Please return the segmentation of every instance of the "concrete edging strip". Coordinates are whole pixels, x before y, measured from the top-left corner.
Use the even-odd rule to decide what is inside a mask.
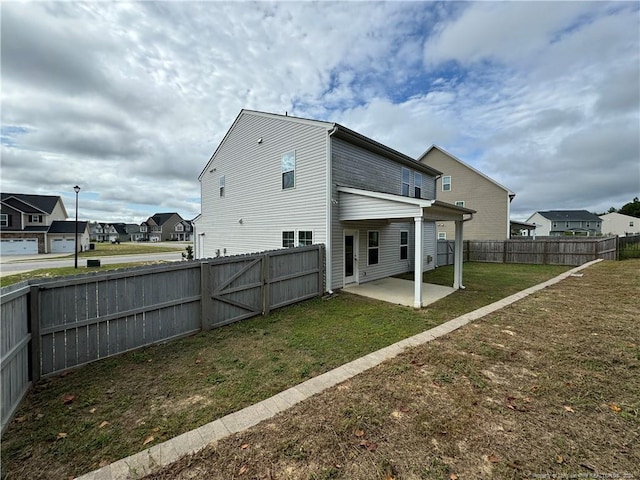
[[[564,280],[575,273],[601,261],[598,259],[574,268],[551,279],[454,319],[431,329],[390,345],[288,389],[260,402],[233,413],[116,462],[78,477],[77,480],[122,480],[142,477],[160,469],[174,462],[184,455],[198,452],[210,444],[233,434],[247,429],[326,389],[330,388],[369,369],[374,367],[412,347],[420,345],[447,334],[471,322],[503,308],[540,290]]]

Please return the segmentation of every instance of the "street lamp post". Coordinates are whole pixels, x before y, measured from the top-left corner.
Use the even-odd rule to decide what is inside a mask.
[[[75,211],[76,216],[75,223],[75,260],[74,265],[77,270],[78,266],[78,197],[79,191],[82,189],[77,185],[73,187],[76,194]]]

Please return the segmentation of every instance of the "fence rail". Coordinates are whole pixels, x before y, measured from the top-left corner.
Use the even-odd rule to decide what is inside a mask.
[[[550,237],[542,239],[513,239],[501,241],[485,241],[463,240],[463,251],[464,261],[486,262],[493,263],[515,263],[561,265],[580,265],[596,259],[616,260],[618,258],[619,242],[619,237],[569,239],[562,237]],[[438,266],[452,265],[454,260],[453,253],[454,240],[438,240]]]
[[[24,282],[1,290],[0,334],[2,433],[32,384],[41,377],[125,352],[231,323],[322,294],[324,290],[324,247],[319,245],[245,255],[204,260],[39,281]]]

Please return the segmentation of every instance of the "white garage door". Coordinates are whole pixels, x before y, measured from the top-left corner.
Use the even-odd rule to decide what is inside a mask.
[[[23,255],[38,254],[38,243],[37,239],[2,239],[0,242],[0,255]]]
[[[52,253],[74,253],[74,243],[75,243],[73,239],[52,239],[51,250]]]

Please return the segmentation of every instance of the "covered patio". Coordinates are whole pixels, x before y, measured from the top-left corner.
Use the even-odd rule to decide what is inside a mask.
[[[380,300],[391,303],[412,307],[414,306],[414,281],[391,277],[381,279],[362,284],[345,287],[343,290],[350,293]],[[453,287],[422,283],[422,308],[447,296],[456,291]]]
[[[453,291],[464,287],[462,282],[463,272],[462,254],[463,250],[463,226],[464,222],[471,220],[475,211],[436,200],[422,199],[365,190],[349,187],[339,186],[340,198],[340,221],[385,220],[389,222],[413,222],[415,235],[414,242],[414,256],[413,307],[420,308],[424,305],[423,300],[423,292],[436,286],[429,285],[425,288],[422,279],[424,264],[424,221],[455,221],[454,274]]]

